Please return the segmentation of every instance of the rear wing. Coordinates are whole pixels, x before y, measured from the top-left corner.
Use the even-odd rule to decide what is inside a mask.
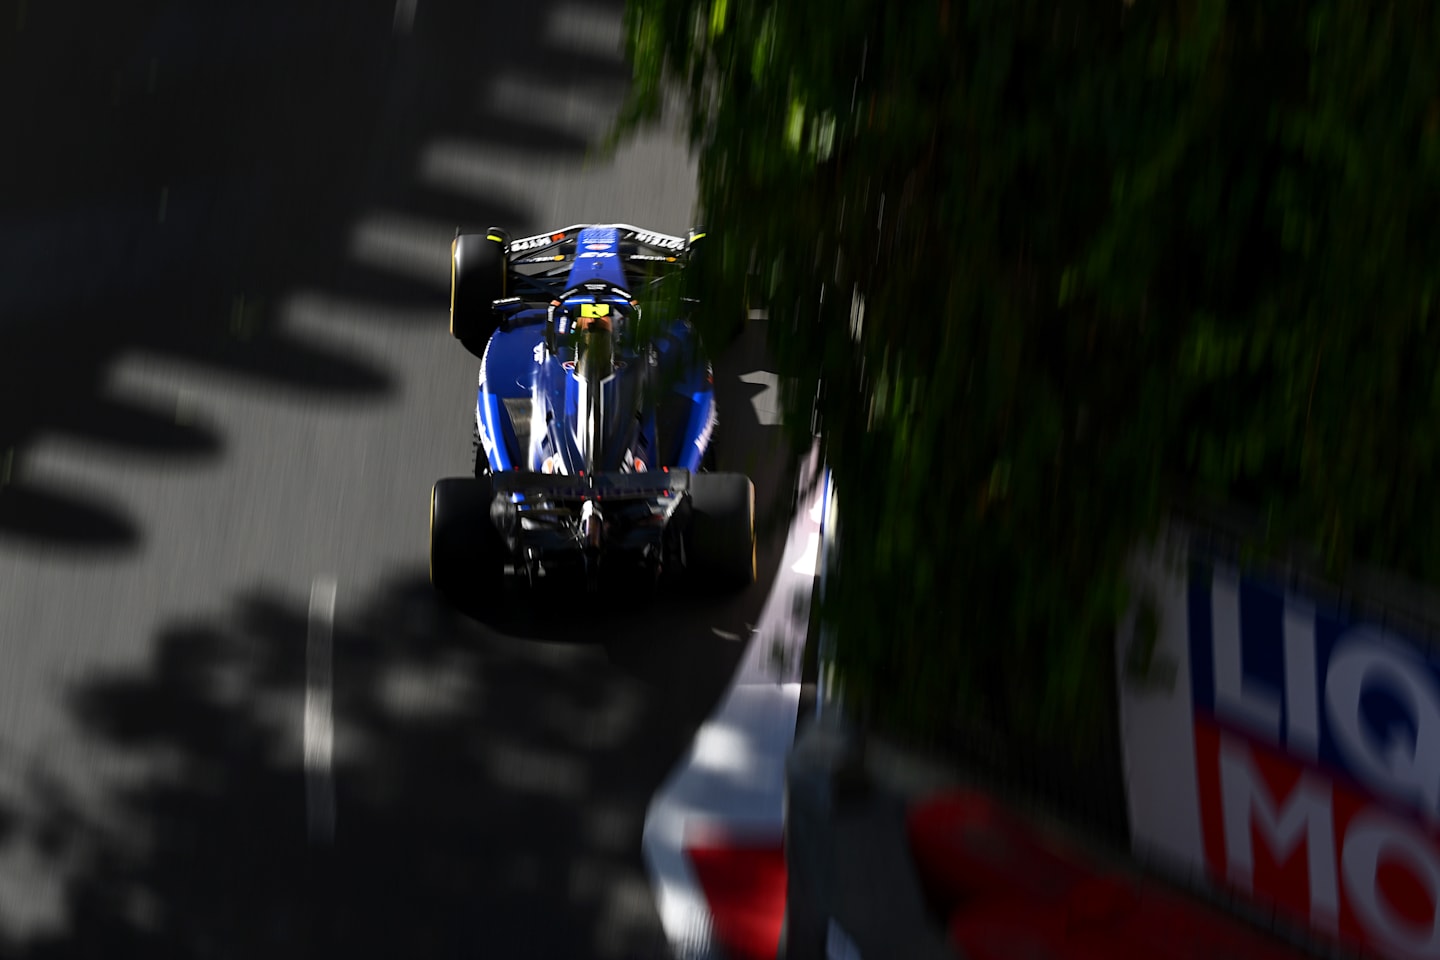
[[[620,262],[628,265],[645,264],[664,269],[664,273],[681,270],[690,262],[692,245],[706,234],[694,228],[685,236],[663,233],[630,224],[587,224],[576,224],[544,233],[512,239],[506,231],[492,226],[486,235],[487,239],[503,245],[512,295],[494,300],[493,308],[503,316],[502,323],[510,326],[538,322],[544,318],[529,315],[548,306],[557,293],[556,280],[565,275],[581,256],[595,256],[578,251],[578,235],[585,229],[600,227],[616,230],[619,234],[617,255]],[[627,279],[638,282],[638,278],[627,274]]]
[[[676,263],[688,259],[690,245],[705,234],[692,232],[685,237],[663,233],[627,224],[576,224],[553,231],[505,241],[505,253],[513,265],[555,263],[575,260],[576,239],[580,231],[595,226],[607,226],[620,231],[621,260]]]

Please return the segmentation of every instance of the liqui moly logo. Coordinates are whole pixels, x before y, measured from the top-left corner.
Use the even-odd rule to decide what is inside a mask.
[[[1223,570],[1195,574],[1189,583],[1188,610],[1197,784],[1206,865],[1212,876],[1352,945],[1396,958],[1440,958],[1440,658],[1418,643],[1373,624],[1315,608],[1301,598]]]

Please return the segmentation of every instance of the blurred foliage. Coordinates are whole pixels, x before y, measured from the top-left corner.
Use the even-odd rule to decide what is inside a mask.
[[[1176,504],[1199,498],[1253,509],[1266,550],[1302,541],[1319,546],[1334,572],[1360,559],[1440,582],[1440,516],[1425,499],[1440,447],[1440,339],[1432,326],[1440,248],[1440,10],[1427,0],[1230,3],[1195,0],[1040,3],[1036,0],[629,0],[626,38],[637,78],[622,129],[655,119],[679,96],[699,158],[707,262],[694,276],[721,329],[737,321],[740,296],[769,308],[772,350],[792,388],[786,400],[798,447],[807,445],[815,383],[824,382],[818,419],[844,530],[828,609],[848,690],[876,719],[928,732],[980,727],[1022,741],[1086,747],[1110,738],[1114,626],[1126,600],[1122,564]]]

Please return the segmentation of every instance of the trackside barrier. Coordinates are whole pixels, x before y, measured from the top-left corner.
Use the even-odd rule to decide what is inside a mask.
[[[814,719],[801,733],[787,762],[785,838],[787,867],[786,911],[779,956],[788,960],[861,960],[865,957],[905,957],[917,960],[956,960],[928,912],[905,841],[905,802],[895,793],[877,794],[870,789],[863,738],[846,720],[842,683],[836,671],[834,632],[822,617],[817,634],[817,690]],[[833,475],[827,467],[823,480],[817,593],[822,609],[832,583],[839,523]],[[951,782],[946,774],[931,768],[920,779],[932,787]]]
[[[1194,889],[1273,915],[1276,931],[1330,952],[1353,950],[1389,958],[1440,958],[1440,649],[1434,640],[1440,607],[1435,592],[1365,571],[1351,576],[1348,591],[1319,579],[1302,563],[1255,565],[1237,561],[1233,532],[1191,521],[1174,523],[1156,546],[1136,555],[1132,572],[1142,598],[1117,633],[1122,741],[1133,850],[1139,858]]]
[[[838,527],[838,515],[832,474],[828,466],[824,472],[822,496],[817,594],[823,610],[830,582],[830,573],[835,561],[835,546]],[[835,652],[833,631],[822,617],[819,628],[817,642],[818,686],[815,708],[817,718],[826,716],[829,712],[841,709],[842,698],[835,666]]]
[[[814,720],[800,733],[786,768],[786,914],[779,955],[787,960],[858,960],[865,957],[964,958],[931,911],[907,832],[907,809],[922,798],[962,785],[960,768],[934,765],[857,728],[847,719],[834,673],[834,637],[824,628],[818,636],[819,689]],[[1133,869],[1135,863],[1117,861],[1109,848],[1093,848],[1095,876],[1083,884],[1086,897],[1103,888],[1116,904],[1125,898],[1114,891],[1139,891],[1113,930],[1090,931],[1088,945],[1108,944],[1125,956],[1140,956],[1154,947],[1153,914],[1191,923],[1214,943],[1231,943],[1233,956],[1298,956],[1276,941],[1255,936],[1243,921],[1258,922],[1294,945],[1314,949],[1313,941],[1292,936],[1241,903],[1200,893],[1199,900],[1161,891]],[[1269,805],[1252,778],[1248,795],[1259,809],[1261,834],[1293,844],[1297,823],[1309,824],[1290,807],[1307,810],[1308,797],[1288,806]],[[827,477],[819,588],[823,602],[834,560],[834,490]],[[1173,657],[1160,651],[1147,666],[1152,682],[1173,673]],[[1071,905],[1030,904],[1022,910],[1071,910]],[[987,921],[985,936],[1003,936],[1004,923]],[[1156,866],[1154,858],[1141,856],[1140,864]],[[1133,619],[1121,632],[1133,636]],[[1052,931],[1061,943],[1069,934]]]
[[[906,843],[905,801],[898,792],[874,790],[862,735],[846,720],[842,685],[835,669],[835,635],[822,618],[817,637],[817,692],[814,719],[803,729],[787,761],[785,837],[787,868],[786,911],[779,956],[787,960],[860,960],[864,958],[903,957],[919,960],[956,960],[928,911]],[[839,526],[833,475],[826,469],[823,482],[817,591],[822,607],[831,587]],[[909,766],[912,787],[935,788],[953,782],[945,771]]]
[[[834,710],[809,725],[797,740],[787,765],[786,853],[788,868],[785,924],[779,955],[786,960],[826,960],[903,957],[909,960],[956,960],[957,954],[946,945],[943,931],[929,914],[907,843],[905,792],[894,790],[895,772],[875,779],[871,767],[880,759]],[[913,767],[906,776],[914,790],[937,788],[954,782],[945,772]]]
[[[782,956],[788,960],[883,958],[994,960],[998,958],[1146,960],[1159,956],[1182,960],[1299,960],[1301,953],[1237,920],[1230,912],[1159,883],[1110,850],[1088,843],[1030,803],[975,783],[948,765],[940,765],[873,734],[861,734],[831,717],[810,726],[797,740],[788,768],[787,851],[790,881]]]
[[[642,851],[667,939],[676,960],[768,960],[774,956],[781,933],[785,888],[784,833],[784,769],[794,739],[799,710],[803,657],[819,552],[822,506],[819,499],[801,506],[788,533],[776,577],[728,689],[651,802],[645,820]],[[817,453],[804,466],[809,478],[819,469]]]

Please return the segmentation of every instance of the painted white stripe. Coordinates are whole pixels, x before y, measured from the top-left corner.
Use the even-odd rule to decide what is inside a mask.
[[[413,26],[418,0],[396,0],[393,23],[393,31],[397,34],[409,34]]]
[[[817,487],[813,501],[797,512],[789,532],[777,575],[727,692],[710,718],[700,727],[691,746],[651,802],[644,825],[642,852],[651,878],[661,922],[674,953],[681,960],[703,960],[719,952],[711,940],[712,916],[685,849],[686,840],[707,835],[780,842],[784,827],[784,765],[793,742],[800,695],[801,656],[807,632],[818,550],[810,539],[816,536],[817,510],[825,488]],[[818,470],[814,453],[807,469]]]
[[[826,596],[828,571],[833,567],[837,525],[835,490],[832,476],[827,468],[823,478],[820,501],[813,509],[812,516],[819,526],[821,539],[817,564],[816,598],[823,604]],[[832,628],[822,622],[816,636],[819,693],[815,701],[815,716],[820,717],[832,708],[842,707],[834,662],[834,641]]]
[[[862,960],[862,956],[858,948],[847,934],[832,917],[828,923],[826,943],[826,960]]]
[[[739,376],[741,382],[761,387],[751,399],[759,423],[763,425],[779,425],[781,421],[779,386],[779,378],[774,372],[759,370]]]
[[[306,691],[304,710],[304,758],[306,781],[308,835],[312,843],[333,843],[335,827],[335,799],[332,766],[333,751],[332,664],[333,626],[337,584],[332,577],[318,577],[312,585],[308,618]]]
[[[818,570],[820,543],[820,534],[818,530],[809,533],[804,551],[790,568],[794,573],[814,576]]]

